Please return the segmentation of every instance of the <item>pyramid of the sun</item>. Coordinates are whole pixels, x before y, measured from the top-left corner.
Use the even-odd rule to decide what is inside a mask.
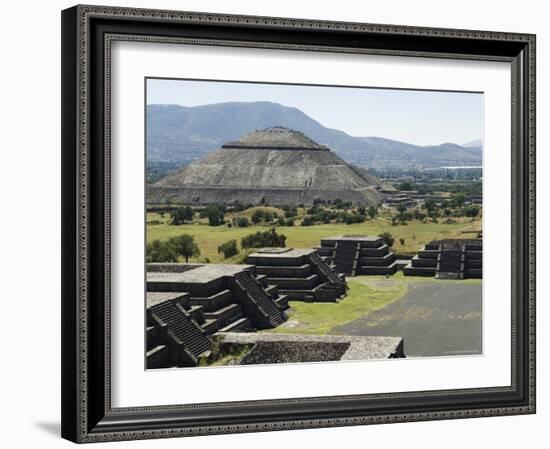
[[[364,169],[349,164],[325,146],[318,144],[300,132],[280,127],[275,127],[253,132],[236,141],[227,143],[201,160],[193,163],[165,177],[147,189],[147,202],[160,204],[169,201],[194,204],[227,203],[286,205],[311,204],[318,202],[328,204],[338,199],[360,205],[376,205],[380,203],[379,180]]]

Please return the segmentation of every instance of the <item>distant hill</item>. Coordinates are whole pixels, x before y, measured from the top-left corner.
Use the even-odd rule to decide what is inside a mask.
[[[482,147],[483,145],[483,143],[481,139],[476,139],[463,144],[461,145],[464,147]]]
[[[276,126],[288,127],[302,132],[320,144],[326,145],[348,162],[378,169],[398,169],[431,168],[456,165],[481,165],[482,149],[478,146],[467,147],[451,143],[446,143],[435,146],[419,146],[379,137],[353,137],[341,131],[325,127],[298,109],[270,102],[230,102],[192,107],[187,107],[176,105],[147,105],[147,141],[148,161],[153,164],[174,163],[184,164],[200,159],[226,142],[238,139],[244,135],[255,130]]]

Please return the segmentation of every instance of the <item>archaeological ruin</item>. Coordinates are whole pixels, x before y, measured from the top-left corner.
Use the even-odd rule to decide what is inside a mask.
[[[321,240],[321,245],[318,249],[319,254],[328,265],[330,265],[335,272],[349,276],[362,275],[392,275],[397,271],[398,265],[395,255],[386,243],[383,238],[363,235],[340,235],[338,236],[328,237]]]
[[[303,335],[264,333],[238,333],[231,332],[218,335],[220,348],[226,353],[236,353],[236,349],[245,347],[244,355],[238,360],[238,365],[314,362],[363,360],[405,358],[404,341],[403,337],[320,335]]]
[[[246,259],[246,263],[254,265],[256,273],[267,277],[267,283],[276,287],[279,293],[286,296],[288,300],[315,302],[337,302],[346,295],[346,284],[344,279],[333,271],[318,254],[316,249],[270,248],[263,248],[249,255]]]
[[[147,368],[161,368],[179,366],[198,366],[201,360],[209,356],[213,344],[211,336],[217,332],[239,331],[274,328],[288,319],[284,311],[288,306],[286,296],[280,295],[275,286],[268,285],[266,275],[255,275],[254,267],[249,265],[199,264],[148,264],[147,281]]]
[[[379,359],[405,357],[403,337],[323,336],[258,333],[257,330],[274,328],[288,320],[285,312],[290,298],[299,300],[336,301],[345,295],[346,285],[343,276],[337,276],[319,256],[316,250],[298,250],[281,248],[260,250],[249,257],[256,265],[154,263],[147,265],[147,293],[146,368],[194,367],[206,364],[215,353],[220,357],[228,357],[232,364],[246,365],[264,363],[284,363]]]
[[[184,167],[147,187],[148,204],[159,204],[173,202],[184,204],[229,204],[237,202],[244,204],[295,205],[330,204],[337,200],[345,200],[355,205],[376,206],[380,204],[383,196],[380,192],[380,180],[363,168],[349,164],[325,146],[315,142],[301,132],[281,127],[274,127],[253,132],[236,141],[227,143],[218,150],[211,152],[204,158]]]
[[[413,257],[407,266],[403,270],[405,276],[423,276],[434,277],[438,279],[455,279],[482,278],[482,239],[447,239],[445,240],[436,240],[429,243]]]

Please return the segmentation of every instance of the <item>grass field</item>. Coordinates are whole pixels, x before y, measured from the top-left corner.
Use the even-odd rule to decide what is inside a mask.
[[[361,223],[348,225],[339,223],[335,223],[306,226],[278,227],[276,232],[284,234],[287,238],[286,247],[304,248],[318,246],[322,238],[342,234],[358,234],[377,235],[383,232],[389,232],[396,238],[393,248],[394,252],[408,253],[415,252],[422,248],[424,244],[434,239],[471,237],[473,234],[463,234],[463,231],[476,231],[481,229],[481,219],[459,218],[454,218],[450,224],[413,221],[405,225],[392,226],[391,222],[385,218],[378,218]],[[242,237],[255,232],[269,230],[269,226],[256,225],[243,228],[223,226],[213,227],[203,223],[198,223],[175,226],[169,224],[170,219],[168,215],[162,217],[157,213],[148,212],[147,217],[147,242],[157,239],[162,240],[181,234],[189,234],[193,236],[201,251],[201,256],[190,261],[196,262],[203,261],[207,258],[211,263],[222,262],[235,263],[243,260],[245,253],[240,254],[230,259],[224,260],[222,256],[217,253],[217,248],[220,244],[232,239],[236,239],[239,245]],[[402,246],[399,241],[400,237],[406,240]]]
[[[310,303],[294,301],[289,302],[290,308],[287,312],[289,319],[282,325],[274,329],[267,330],[267,332],[298,334],[310,334],[323,335],[332,333],[334,328],[354,321],[386,306],[402,298],[408,291],[410,285],[414,283],[442,283],[478,284],[482,281],[478,279],[450,280],[441,281],[434,278],[412,277],[405,277],[402,272],[398,273],[390,277],[380,276],[364,276],[348,277],[347,281],[349,289],[346,297],[338,303]]]

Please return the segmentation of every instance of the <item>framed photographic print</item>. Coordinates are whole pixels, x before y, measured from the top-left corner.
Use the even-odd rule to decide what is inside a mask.
[[[62,170],[63,176],[62,435],[75,443],[535,413],[535,35],[77,5],[62,12]]]

